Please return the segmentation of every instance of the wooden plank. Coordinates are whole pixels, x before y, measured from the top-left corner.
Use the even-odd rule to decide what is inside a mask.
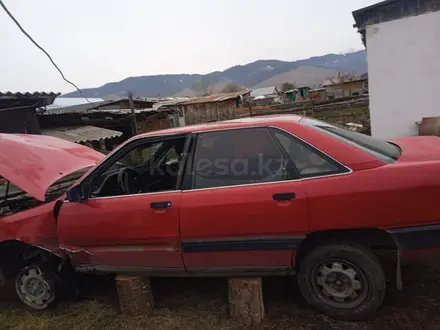
[[[262,287],[262,282],[261,278],[230,278],[228,281],[228,291],[229,309],[231,317],[248,326],[259,326],[262,322],[265,316]]]
[[[119,300],[120,309],[123,314],[132,316],[147,315],[151,313],[154,306],[154,301],[151,288],[150,277],[137,276],[117,275],[116,280],[117,291]]]

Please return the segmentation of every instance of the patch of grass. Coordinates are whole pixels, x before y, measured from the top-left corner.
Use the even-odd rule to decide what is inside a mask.
[[[348,108],[339,110],[332,110],[316,111],[313,117],[320,118],[334,117],[347,116],[354,115],[352,116],[363,115],[368,115],[369,111],[368,107],[350,107],[352,108]]]
[[[0,297],[0,328],[15,330],[65,329],[74,330],[103,329],[107,330],[120,329],[155,329],[159,330],[186,329],[204,330],[213,329],[233,330],[244,328],[229,318],[227,303],[227,279],[153,279],[152,283],[156,306],[152,315],[140,317],[124,317],[118,313],[117,298],[113,279],[109,277],[100,277],[88,276],[81,279],[85,296],[78,302],[63,302],[48,311],[40,312],[27,311],[15,296],[12,287],[4,288]],[[440,329],[440,262],[425,264],[407,264],[403,266],[403,276],[404,286],[402,291],[397,290],[391,276],[384,305],[373,318],[367,321],[354,323],[334,321],[308,308],[300,295],[293,278],[268,278],[264,280],[264,293],[266,313],[263,329],[328,329],[355,330],[420,329],[426,330]],[[393,264],[389,264],[390,272],[395,269]]]

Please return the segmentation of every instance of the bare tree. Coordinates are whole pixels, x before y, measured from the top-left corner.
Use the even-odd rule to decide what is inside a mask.
[[[284,91],[286,91],[291,90],[296,88],[296,85],[294,83],[284,82],[283,82],[281,86],[281,90]]]
[[[220,91],[223,93],[229,93],[238,92],[243,90],[242,86],[239,85],[239,84],[232,82],[230,83],[229,83]]]
[[[214,94],[214,88],[209,81],[205,79],[200,79],[202,80],[198,81],[192,85],[192,89],[196,92],[198,96],[206,96]]]

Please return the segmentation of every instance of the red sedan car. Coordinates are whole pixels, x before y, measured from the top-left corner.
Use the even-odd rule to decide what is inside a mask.
[[[28,305],[36,309],[45,309],[65,287],[70,287],[71,272],[144,273],[153,276],[264,276],[296,273],[301,292],[311,305],[333,318],[348,320],[362,319],[375,312],[382,302],[386,288],[385,274],[376,252],[385,249],[396,251],[396,258],[440,247],[440,214],[435,197],[440,195],[440,139],[436,137],[410,137],[385,142],[306,117],[287,115],[243,119],[190,126],[148,133],[130,139],[106,157],[86,147],[49,137],[25,135],[0,135],[0,174],[5,181],[0,208],[3,214],[0,225],[0,265],[6,278],[15,278],[18,296]]]

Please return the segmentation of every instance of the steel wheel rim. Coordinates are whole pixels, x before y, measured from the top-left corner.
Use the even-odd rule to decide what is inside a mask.
[[[44,274],[38,266],[32,266],[24,269],[19,275],[16,280],[16,291],[20,299],[27,305],[34,309],[38,310],[42,310],[48,307],[49,304],[55,300],[55,296],[54,291],[52,287],[45,277]]]
[[[352,263],[345,260],[337,259],[330,259],[314,267],[312,274],[312,287],[317,297],[323,302],[331,307],[348,309],[357,307],[365,301],[368,295],[369,285],[365,273],[359,267]]]

